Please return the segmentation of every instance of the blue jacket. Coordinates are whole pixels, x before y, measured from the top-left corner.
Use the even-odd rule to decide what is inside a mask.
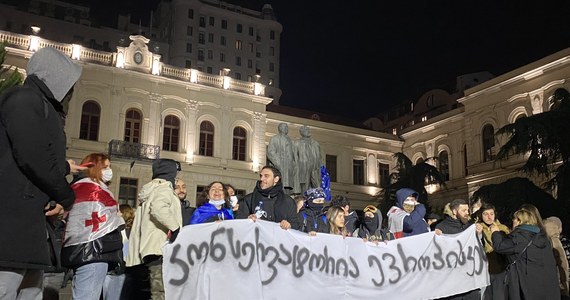
[[[198,224],[218,221],[219,220],[226,220],[233,219],[232,215],[230,214],[229,210],[223,207],[219,210],[211,203],[205,203],[197,208],[190,219],[190,224]]]
[[[424,218],[426,213],[426,207],[422,204],[418,204],[411,213],[404,217],[403,222],[403,226],[404,236],[411,236],[423,233],[429,232],[427,223]],[[396,192],[397,204],[398,207],[403,208],[403,203],[406,198],[411,195],[415,194],[416,198],[420,195],[414,190],[409,188],[402,188]]]

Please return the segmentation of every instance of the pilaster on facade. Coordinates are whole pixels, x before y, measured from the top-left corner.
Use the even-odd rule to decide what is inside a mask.
[[[266,114],[258,112],[254,112],[252,115],[252,123],[253,127],[252,142],[253,147],[252,156],[252,170],[257,173],[265,163],[266,159],[266,145],[265,141],[266,121]]]
[[[155,93],[149,93],[148,98],[150,103],[149,107],[150,109],[149,113],[150,117],[150,122],[148,122],[148,133],[149,131],[148,140],[145,142],[148,144],[155,145],[159,145],[160,139],[161,129],[163,124],[162,115],[162,102],[163,96]]]
[[[192,164],[196,153],[197,145],[196,143],[197,139],[197,129],[199,125],[197,123],[198,109],[199,105],[197,101],[192,100],[188,100],[186,105],[185,112],[187,117],[186,128],[186,162]]]

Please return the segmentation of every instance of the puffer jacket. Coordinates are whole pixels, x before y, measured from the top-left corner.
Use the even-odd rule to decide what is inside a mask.
[[[175,193],[170,180],[156,178],[142,187],[138,197],[139,204],[137,208],[129,240],[129,247],[126,262],[127,267],[134,266],[142,264],[145,257],[150,255],[157,256],[162,256],[162,247],[168,239],[168,231],[174,231],[182,227],[182,216],[180,200]]]

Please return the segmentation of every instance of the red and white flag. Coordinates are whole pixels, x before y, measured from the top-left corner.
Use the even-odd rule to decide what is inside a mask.
[[[113,194],[104,183],[100,184],[93,181],[89,178],[83,178],[72,185],[76,198],[73,206],[69,213],[67,221],[64,244],[64,247],[74,245],[80,244],[95,240],[113,231],[125,223],[123,218],[118,215],[118,202],[113,198]]]

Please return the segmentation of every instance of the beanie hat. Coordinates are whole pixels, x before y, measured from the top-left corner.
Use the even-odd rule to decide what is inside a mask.
[[[326,196],[324,191],[322,188],[318,187],[319,188],[311,188],[304,192],[304,195],[308,202],[318,198],[322,198],[326,199]]]

